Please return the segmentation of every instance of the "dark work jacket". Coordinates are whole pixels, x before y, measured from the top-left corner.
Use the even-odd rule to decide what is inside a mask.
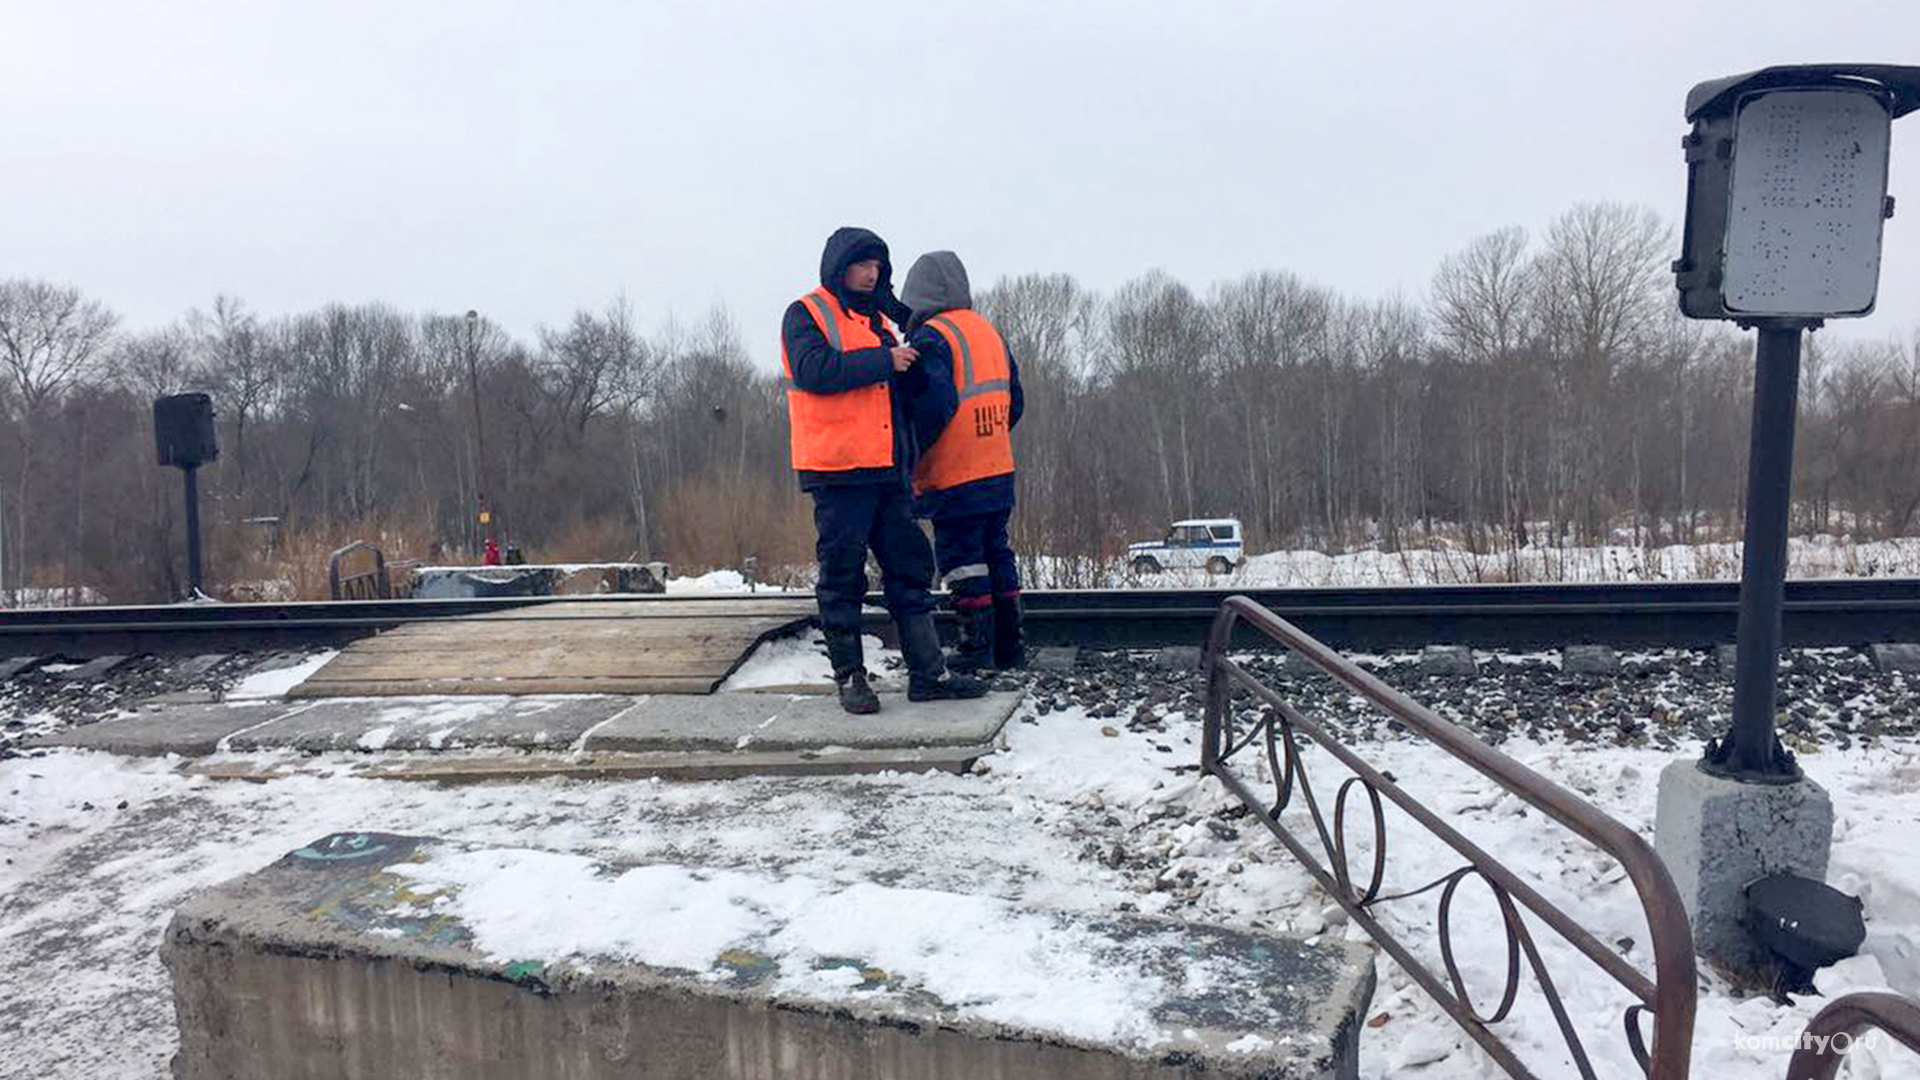
[[[829,487],[868,484],[908,486],[919,445],[914,436],[909,402],[926,386],[926,376],[917,364],[902,374],[893,371],[890,349],[899,342],[886,328],[882,314],[903,325],[911,314],[894,296],[891,283],[891,265],[884,242],[871,231],[858,228],[840,228],[828,240],[822,255],[821,282],[852,312],[865,315],[884,346],[841,353],[833,349],[800,299],[789,305],[782,322],[782,341],[796,388],[816,394],[839,393],[890,380],[894,435],[894,463],[891,467],[830,472],[799,471],[800,489],[810,492]],[[877,256],[881,261],[881,275],[873,294],[851,294],[844,287],[845,269],[860,258]]]
[[[912,400],[913,427],[916,439],[916,457],[932,446],[958,411],[958,396],[954,384],[952,353],[944,337],[921,321],[908,338],[921,357],[914,368],[922,371],[926,386]],[[928,491],[915,499],[915,515],[937,519],[1010,511],[1015,505],[1015,476],[1010,474],[983,478],[942,491]],[[1010,429],[1018,425],[1023,413],[1024,401],[1017,363],[1009,346],[1007,353],[1010,378]]]

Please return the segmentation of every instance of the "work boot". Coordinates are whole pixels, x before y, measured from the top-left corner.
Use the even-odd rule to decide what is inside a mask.
[[[824,635],[840,702],[846,712],[858,715],[872,714],[880,710],[880,701],[866,680],[862,641],[859,632],[827,630]]]
[[[993,652],[994,666],[1002,670],[1021,669],[1027,663],[1023,631],[1024,609],[1020,591],[1016,590],[995,596],[993,606]]]
[[[968,674],[991,669],[994,665],[995,625],[996,611],[988,597],[958,599],[955,604],[958,621],[958,636],[954,653],[948,661],[949,671]]]
[[[896,619],[900,635],[902,652],[909,669],[908,700],[913,702],[984,697],[988,690],[987,683],[969,676],[947,673],[938,634],[930,614],[922,614]]]
[[[857,715],[873,714],[880,710],[881,704],[868,682],[864,671],[856,671],[843,678],[836,677],[839,700],[844,711]]]

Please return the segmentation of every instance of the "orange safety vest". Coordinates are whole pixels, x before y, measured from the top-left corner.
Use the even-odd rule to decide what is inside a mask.
[[[951,354],[958,409],[941,435],[915,465],[914,493],[948,490],[976,480],[1009,474],[1015,470],[1011,439],[1011,371],[1004,343],[990,322],[972,310],[956,309],[931,318],[927,323],[945,339]]]
[[[801,472],[835,472],[892,467],[895,463],[890,379],[841,393],[819,394],[799,390],[793,383],[793,373],[783,340],[782,361],[786,377],[791,436],[790,443],[792,468]],[[800,300],[834,350],[841,353],[883,347],[884,343],[866,318],[844,308],[834,294],[823,285]]]

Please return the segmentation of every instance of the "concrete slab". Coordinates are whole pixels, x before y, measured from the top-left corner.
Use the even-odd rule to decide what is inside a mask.
[[[1200,646],[1164,646],[1155,653],[1153,663],[1157,670],[1172,673],[1197,671],[1201,667],[1203,651]]]
[[[123,655],[107,655],[93,658],[71,669],[58,673],[56,679],[66,682],[91,682],[104,677],[133,658]]]
[[[1078,660],[1078,646],[1053,646],[1038,648],[1033,656],[1030,666],[1037,670],[1052,672],[1068,672],[1074,669]]]
[[[582,749],[588,752],[789,751],[839,747],[858,749],[989,745],[1016,709],[1022,695],[998,692],[976,700],[909,703],[902,696],[882,695],[882,712],[862,717],[846,713],[835,698],[825,696],[764,694],[743,691],[706,697],[651,696],[587,736]]]
[[[1561,669],[1564,674],[1607,676],[1618,675],[1621,669],[1618,654],[1610,647],[1603,645],[1570,645],[1561,650]]]
[[[42,656],[17,656],[13,657],[0,658],[0,681],[9,680],[35,667],[47,659]]]
[[[256,1076],[284,1078],[504,1077],[865,1080],[905,1077],[932,1080],[1317,1080],[1356,1076],[1358,1034],[1375,986],[1371,950],[1332,938],[1308,941],[1160,920],[1027,911],[984,898],[668,867],[614,868],[579,860],[384,834],[333,834],[248,876],[197,893],[177,910],[162,944],[181,1036],[172,1074],[179,1080]],[[1051,1009],[988,983],[943,990],[941,958],[980,948],[964,918],[950,932],[903,947],[880,935],[843,934],[863,956],[820,944],[818,920],[758,897],[818,894],[808,907],[982,912],[1048,958],[1022,967],[1021,980],[1058,979],[1057,999],[1083,999],[1087,971],[1138,992],[1099,1000],[1113,1022],[1087,1025],[1082,1010]],[[483,895],[511,875],[474,866],[549,866],[568,889],[589,891],[604,922],[543,955],[506,955],[486,945],[501,929]],[[672,967],[637,959],[672,942]],[[648,902],[667,881],[685,904]]]
[[[161,756],[171,753],[186,756],[202,756],[214,753],[221,739],[296,711],[300,705],[277,702],[246,703],[175,706],[122,719],[106,720],[25,741],[28,746],[62,747],[99,750],[128,756]]]
[[[938,769],[961,772],[995,747],[997,736],[1022,699],[1019,693],[998,693],[971,701],[908,703],[902,694],[882,694],[883,712],[860,718],[845,713],[833,697],[739,692],[696,698],[599,696],[396,698],[153,706],[131,718],[74,728],[30,741],[28,745],[88,748],[135,756],[291,751],[303,754],[363,751],[402,755],[387,764],[358,766],[369,774],[403,779],[468,780],[542,776],[657,776],[704,780],[745,775],[800,775]],[[301,766],[298,761],[264,765],[242,764],[207,774],[259,779]]]
[[[349,772],[359,778],[455,784],[552,779],[654,779],[697,782],[764,776],[849,776],[882,773],[966,773],[975,761],[995,751],[994,745],[856,750],[842,748],[796,751],[765,751],[617,753],[457,753],[371,755],[350,765]],[[304,759],[270,758],[214,759],[189,766],[186,771],[212,779],[262,782],[300,775],[334,776],[339,770],[333,762],[318,767]]]
[[[1870,646],[1871,655],[1877,670],[1884,673],[1899,672],[1920,675],[1920,644],[1906,643],[1877,643]]]
[[[1424,676],[1472,676],[1478,673],[1477,663],[1470,648],[1464,646],[1442,645],[1430,645],[1423,648],[1419,661],[1419,673]]]
[[[206,675],[213,669],[230,658],[231,654],[225,653],[213,653],[194,656],[173,666],[170,673],[177,678],[186,679],[200,678]]]
[[[279,721],[236,736],[228,745],[235,752],[284,749],[313,753],[349,750],[432,750],[489,747],[567,749],[591,728],[626,710],[635,699],[615,696],[489,697],[346,699],[324,699]]]
[[[224,700],[224,692],[214,687],[200,687],[162,693],[142,700],[139,707],[149,710],[188,705],[213,704]]]

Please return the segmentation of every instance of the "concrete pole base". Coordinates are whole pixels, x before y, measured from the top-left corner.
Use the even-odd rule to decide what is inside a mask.
[[[1745,783],[1702,773],[1696,759],[1682,759],[1664,768],[1659,783],[1654,844],[1678,888],[1692,927],[1696,952],[1737,984],[1755,991],[1771,985],[1774,967],[1746,924],[1744,887],[1754,879],[1785,872],[1824,881],[1829,859],[1834,816],[1826,790],[1807,778],[1780,785]]]

